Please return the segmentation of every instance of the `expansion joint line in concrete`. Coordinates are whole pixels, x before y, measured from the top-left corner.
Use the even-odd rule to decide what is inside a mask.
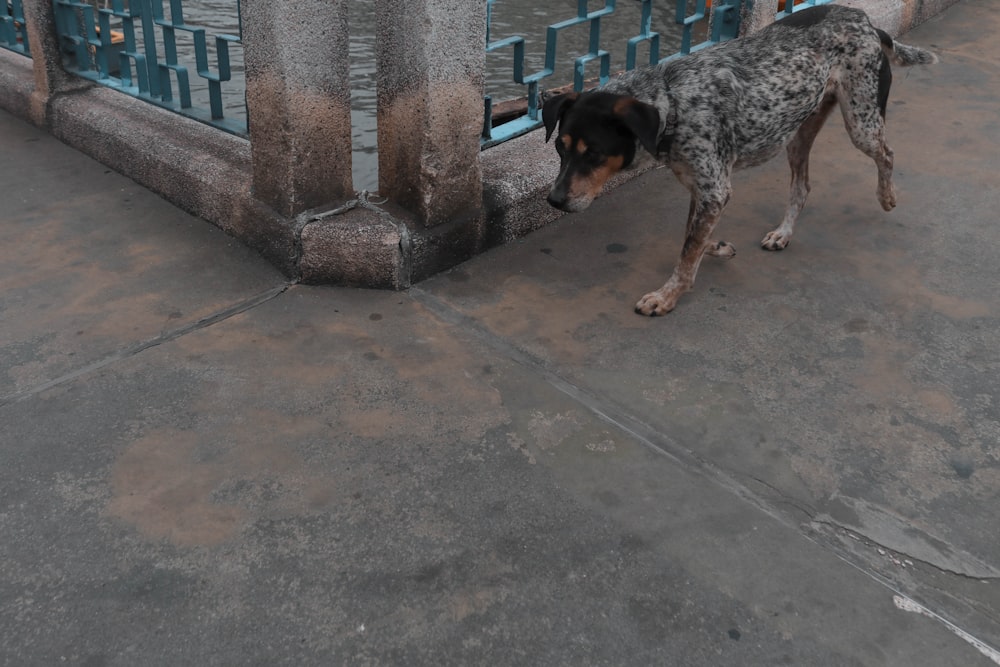
[[[776,503],[788,506],[805,516],[808,520],[812,521],[817,513],[815,509],[800,499],[794,497],[787,494],[779,488],[756,476],[750,475],[749,479],[767,489],[773,496],[772,503]]]
[[[441,299],[417,287],[411,287],[409,293],[423,305],[445,321],[467,332],[516,363],[541,376],[551,385],[600,419],[639,442],[652,451],[667,458],[694,473],[708,478],[723,488],[784,525],[792,528],[804,537],[885,588],[896,597],[912,601],[911,595],[903,591],[899,584],[880,572],[873,564],[819,534],[811,534],[786,511],[775,506],[774,502],[756,492],[730,473],[654,429],[612,402],[577,386],[550,369],[545,362],[485,328],[475,319],[457,310]],[[961,636],[982,651],[983,647],[993,652],[986,655],[1000,655],[988,644],[969,634],[943,615],[921,606],[931,618],[938,619],[950,628],[959,629]],[[815,510],[804,506],[772,486],[754,478],[758,482],[779,495],[780,504],[790,504],[798,511],[811,518],[807,525],[815,525]],[[927,562],[928,566],[947,574],[957,574],[931,564]]]
[[[576,385],[550,369],[543,361],[484,328],[473,318],[458,311],[442,300],[417,287],[410,287],[410,293],[429,309],[444,320],[467,331],[520,365],[540,375],[551,385],[606,423],[627,434],[658,454],[664,456],[690,470],[712,479],[721,486],[786,525],[796,526],[783,511],[723,469],[693,452],[608,400]]]
[[[289,282],[250,297],[224,309],[203,317],[198,320],[119,350],[97,361],[31,388],[0,397],[0,408],[35,396],[54,387],[61,385],[116,363],[130,358],[148,349],[177,339],[188,334],[204,329],[259,306],[279,296],[295,283]]]
[[[855,541],[881,551],[895,559],[917,563],[934,570],[944,575],[961,578],[969,581],[982,582],[997,581],[1000,577],[985,574],[977,575],[946,567],[940,563],[935,562],[879,542],[871,536],[857,531],[840,523],[826,515],[817,515],[810,518],[812,525],[817,530],[824,529],[834,532],[840,531]]]

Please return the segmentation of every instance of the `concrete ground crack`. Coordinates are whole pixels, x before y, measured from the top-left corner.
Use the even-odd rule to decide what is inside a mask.
[[[712,479],[719,485],[785,525],[797,528],[798,524],[787,513],[739,480],[738,477],[695,453],[606,398],[578,386],[552,370],[540,359],[487,329],[475,319],[459,311],[443,300],[417,287],[410,287],[410,294],[443,320],[463,329],[518,364],[540,375],[553,387],[575,401],[596,417],[628,435],[655,453],[664,456],[685,468]]]
[[[783,504],[802,514],[808,522],[812,522],[817,514],[816,509],[800,499],[789,495],[781,489],[775,486],[763,479],[756,476],[750,475],[749,479],[765,488],[774,495],[772,502]]]
[[[817,515],[812,518],[811,524],[815,527],[826,527],[828,533],[841,534],[860,544],[876,550],[882,556],[889,558],[891,562],[904,567],[918,563],[945,575],[962,578],[970,581],[985,582],[1000,580],[1000,576],[993,574],[984,574],[976,575],[950,568],[926,558],[917,555],[882,543],[868,535],[860,532],[840,523],[828,515]]]
[[[296,283],[286,283],[245,299],[227,308],[215,312],[178,328],[164,332],[157,336],[134,344],[116,351],[99,360],[60,376],[27,389],[0,397],[0,407],[19,402],[98,370],[132,357],[148,349],[177,339],[191,333],[211,326],[254,308],[275,298]]]

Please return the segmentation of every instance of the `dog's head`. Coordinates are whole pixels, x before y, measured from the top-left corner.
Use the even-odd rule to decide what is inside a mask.
[[[588,207],[609,178],[634,160],[638,144],[655,156],[660,119],[657,109],[632,97],[597,91],[582,93],[568,93],[555,96],[544,103],[542,113],[546,133],[545,140],[549,141],[558,126],[555,143],[561,162],[559,174],[548,196],[549,204],[566,211],[581,211]]]

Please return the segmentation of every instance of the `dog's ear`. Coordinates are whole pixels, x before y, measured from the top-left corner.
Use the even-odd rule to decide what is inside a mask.
[[[566,112],[578,98],[579,94],[575,92],[571,92],[558,95],[550,98],[544,101],[542,111],[542,117],[546,132],[545,141],[548,142],[552,135],[556,127]]]
[[[634,134],[644,148],[653,155],[657,155],[657,146],[660,127],[660,114],[656,107],[638,100],[632,97],[623,97],[616,102],[613,109],[614,114],[622,121],[626,128]]]

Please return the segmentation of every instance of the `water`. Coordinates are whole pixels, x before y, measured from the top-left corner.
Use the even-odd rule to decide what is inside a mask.
[[[353,171],[355,188],[374,191],[378,188],[376,133],[375,0],[350,0],[350,72],[352,113]],[[491,39],[496,40],[519,34],[526,40],[525,75],[543,70],[546,25],[576,16],[577,0],[497,0],[493,10]],[[641,3],[631,0],[618,0],[615,13],[601,19],[601,46],[610,52],[612,72],[624,69],[627,38],[640,34]],[[185,22],[209,30],[210,53],[214,53],[214,34],[239,34],[236,0],[184,0]],[[555,73],[540,84],[543,89],[573,82],[573,58],[588,52],[589,26],[585,24],[559,32],[559,57]],[[486,55],[485,91],[497,101],[525,96],[526,88],[513,82],[512,49]],[[225,116],[245,121],[243,51],[239,45],[230,44],[232,80],[222,85]],[[660,57],[679,50],[680,32],[674,21],[672,2],[654,2],[652,29],[661,34]],[[192,76],[192,95],[195,106],[208,107],[207,86],[200,77]],[[598,63],[592,62],[586,74],[588,78],[598,76]],[[639,46],[639,62],[647,62],[648,47]],[[181,46],[182,60],[189,53],[193,71],[193,50],[187,51]],[[590,2],[591,12],[604,6],[599,0]]]

